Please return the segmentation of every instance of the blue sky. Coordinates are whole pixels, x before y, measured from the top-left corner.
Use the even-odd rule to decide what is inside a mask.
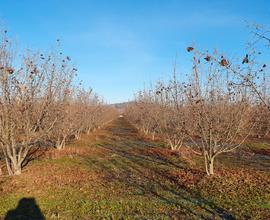
[[[270,1],[255,0],[235,1],[231,0],[217,1],[207,0],[203,1],[159,0],[67,0],[0,0],[0,19],[3,25],[7,27],[13,38],[17,40],[21,48],[26,48],[46,50],[55,45],[56,39],[60,38],[65,53],[71,56],[79,71],[79,78],[83,80],[85,88],[90,86],[110,103],[126,101],[132,99],[134,92],[159,79],[167,79],[171,74],[175,58],[177,53],[177,62],[178,74],[184,73],[191,70],[190,58],[185,51],[186,46],[193,44],[202,49],[211,49],[216,48],[221,51],[233,56],[243,50],[249,37],[249,31],[246,27],[245,21],[268,25],[270,20]]]

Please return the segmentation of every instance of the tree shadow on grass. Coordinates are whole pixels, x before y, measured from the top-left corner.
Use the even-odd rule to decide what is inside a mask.
[[[115,141],[107,139],[95,146],[107,149],[109,153],[105,158],[88,158],[87,163],[101,172],[104,176],[105,182],[116,182],[120,183],[136,195],[138,192],[146,197],[147,202],[150,197],[160,201],[160,204],[167,204],[175,210],[167,210],[166,216],[179,219],[221,219],[232,220],[236,218],[228,211],[211,201],[204,198],[200,191],[192,191],[183,183],[170,175],[170,170],[189,169],[192,175],[199,175],[189,167],[186,163],[181,160],[176,162],[168,158],[159,157],[147,153],[147,148],[153,148],[155,144],[142,139],[135,128],[124,119],[118,119],[111,125],[105,129],[115,137]]]
[[[107,158],[107,161],[88,161],[90,165],[95,165],[104,174],[107,181],[117,181],[133,189],[144,193],[150,195],[167,204],[178,207],[177,212],[171,215],[168,213],[169,216],[185,217],[193,217],[203,219],[213,219],[217,218],[231,220],[235,219],[233,215],[229,212],[211,201],[207,200],[198,192],[191,192],[185,185],[178,182],[169,175],[165,170],[172,169],[190,169],[184,164],[175,164],[167,160],[163,160],[152,155],[147,155],[143,154],[143,151],[134,151],[131,145],[135,148],[140,148],[131,140],[124,139],[124,140],[109,144],[99,145],[101,147],[108,149],[113,155],[117,155],[117,157]],[[198,209],[203,211],[197,211]]]
[[[35,198],[22,198],[19,202],[16,208],[8,211],[4,219],[5,220],[45,220],[45,218],[36,202]]]

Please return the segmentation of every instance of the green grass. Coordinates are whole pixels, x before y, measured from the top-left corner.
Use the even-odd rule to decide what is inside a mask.
[[[71,156],[65,155],[55,159],[43,159],[30,164],[19,177],[7,178],[0,183],[0,216],[5,216],[8,210],[15,209],[20,199],[24,197],[30,197],[34,198],[46,219],[214,219],[266,219],[270,217],[270,196],[269,169],[260,169],[244,157],[239,163],[239,158],[232,155],[222,156],[217,163],[217,176],[209,178],[205,176],[201,164],[201,159],[193,158],[196,164],[192,166],[189,162],[179,156],[162,149],[160,144],[144,140],[139,136],[134,128],[123,119],[117,119],[103,130],[100,139],[94,142],[86,137],[79,141],[71,144],[71,146],[86,150],[86,153]]]

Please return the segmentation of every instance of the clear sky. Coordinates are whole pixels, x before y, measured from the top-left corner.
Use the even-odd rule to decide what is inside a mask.
[[[269,25],[270,19],[270,0],[245,0],[241,1],[233,0],[216,1],[210,0],[123,0],[0,0],[0,19],[11,33],[12,37],[17,38],[21,48],[28,48],[46,50],[55,44],[56,39],[61,39],[65,54],[71,56],[79,71],[79,78],[83,80],[85,87],[90,86],[110,103],[126,101],[133,98],[133,93],[157,79],[166,79],[171,74],[174,61],[177,53],[177,66],[179,74],[191,70],[190,61],[185,49],[188,45],[193,44],[202,49],[211,49],[216,48],[231,55],[235,55],[245,47],[245,43],[249,36],[249,31],[246,27],[245,21]]]

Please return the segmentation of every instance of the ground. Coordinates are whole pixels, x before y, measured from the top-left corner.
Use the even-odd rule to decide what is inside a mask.
[[[207,177],[204,172],[201,158],[185,151],[181,152],[172,152],[164,147],[162,143],[150,141],[140,136],[134,127],[123,118],[117,118],[102,129],[89,136],[83,136],[81,140],[70,144],[65,151],[51,150],[43,157],[28,164],[23,171],[22,175],[14,177],[0,177],[0,215],[9,219],[26,219],[21,216],[30,214],[38,219],[161,219],[270,219],[270,159],[268,155],[257,154],[252,151],[241,150],[236,154],[229,154],[218,158],[216,166],[216,175],[212,177]]]

